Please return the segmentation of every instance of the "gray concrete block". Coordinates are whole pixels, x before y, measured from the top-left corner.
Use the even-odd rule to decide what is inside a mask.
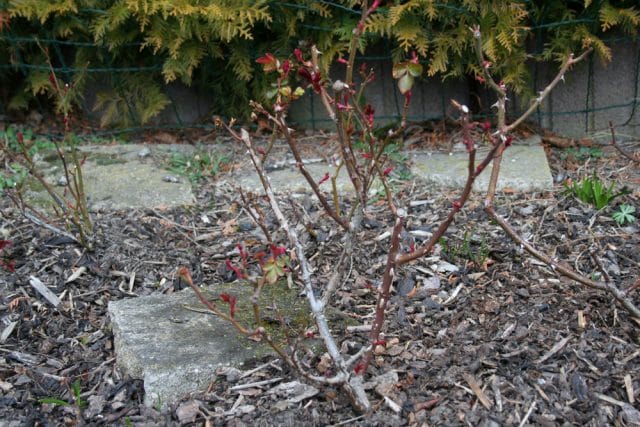
[[[640,135],[640,112],[631,105],[640,90],[640,80],[637,69],[640,52],[640,41],[625,40],[610,43],[614,60],[607,64],[596,58],[589,58],[573,67],[567,74],[564,83],[560,83],[541,107],[538,114],[534,114],[529,120],[561,135],[578,138],[605,135],[610,120],[616,125],[620,134]],[[468,105],[470,98],[467,82],[463,79],[448,79],[443,81],[438,76],[416,80],[409,115],[410,120],[419,121],[445,118],[449,112],[449,104],[452,99]],[[226,95],[222,93],[207,93],[190,88],[177,81],[163,88],[174,104],[168,106],[153,120],[153,124],[173,124],[210,123],[211,114],[219,113],[211,110],[212,106],[211,98]],[[369,85],[366,102],[373,104],[380,124],[396,119],[401,114],[403,99],[392,76],[390,60],[374,60],[366,64],[376,71],[376,80]],[[309,94],[292,104],[289,115],[290,122],[306,128],[334,129],[318,97]],[[558,64],[529,64],[531,73],[538,76],[531,91],[542,90],[555,76]],[[95,90],[107,88],[106,82],[97,81],[85,93],[85,112],[95,119],[100,117],[90,110],[95,100]],[[509,107],[512,112],[522,111],[525,106],[513,95]],[[340,65],[333,68],[331,76],[335,79],[343,79],[345,66]],[[368,56],[386,57],[388,53],[379,47],[366,52]],[[482,103],[493,104],[492,98],[481,94]]]
[[[451,79],[444,82],[437,78],[421,78],[416,80],[412,93],[412,97],[408,114],[409,120],[420,121],[445,117],[450,109],[450,100],[455,99],[461,103],[468,104],[469,96],[466,81],[461,79]],[[376,73],[376,80],[367,87],[365,102],[370,104],[375,108],[376,123],[383,125],[398,119],[401,115],[405,97],[399,92],[396,81],[392,77],[392,64],[388,61],[374,61],[367,63],[368,67],[373,68]],[[319,97],[309,91],[305,96],[292,104],[289,114],[289,119],[292,124],[297,124],[305,128],[335,130],[335,126],[328,117]],[[344,79],[344,71],[336,66],[332,72],[332,79]],[[360,68],[357,63],[356,69]]]
[[[83,169],[84,186],[90,209],[124,209],[148,207],[157,208],[191,205],[195,203],[195,197],[190,183],[187,178],[178,176],[162,168],[162,159],[168,157],[172,152],[190,153],[194,152],[194,147],[187,145],[157,145],[151,146],[136,144],[113,146],[81,146],[78,151],[87,156]],[[56,155],[45,155],[38,158],[38,164],[49,182],[55,184],[64,173]],[[41,186],[31,185],[26,197],[38,206],[47,208],[52,201]],[[138,156],[143,149],[150,153],[149,158]]]
[[[553,187],[553,180],[543,147],[539,144],[541,139],[537,136],[525,141],[514,141],[513,145],[505,150],[503,155],[497,189],[501,190],[507,188],[517,191],[531,191],[548,190]],[[466,152],[457,151],[449,154],[443,153],[416,153],[411,156],[412,163],[411,170],[416,178],[448,187],[463,187],[466,181],[468,172],[468,156]],[[474,182],[474,189],[481,191],[487,188],[493,164],[492,162]],[[476,165],[480,163],[489,151],[487,147],[478,148],[476,156]]]
[[[163,407],[177,401],[186,394],[205,388],[215,376],[215,369],[220,366],[241,364],[245,359],[256,356],[255,347],[246,340],[237,339],[230,326],[210,314],[192,311],[188,307],[203,310],[191,288],[171,295],[153,295],[110,302],[108,309],[112,324],[117,365],[121,372],[133,378],[144,380],[145,405]]]
[[[565,82],[560,82],[540,108],[540,116],[534,115],[530,118],[543,127],[565,136],[579,138],[586,136],[602,137],[606,140],[609,136],[608,127],[609,121],[613,122],[619,133],[628,133],[632,135],[638,135],[640,131],[640,119],[639,112],[633,108],[634,97],[640,89],[640,79],[636,80],[638,55],[640,55],[640,41],[611,43],[613,59],[611,63],[605,63],[597,57],[588,58],[573,67],[565,76]],[[553,78],[558,70],[556,65],[538,64],[537,90],[543,89]]]
[[[550,190],[553,186],[552,176],[539,135],[524,141],[517,141],[503,153],[498,189],[510,188],[516,191],[529,191]],[[453,150],[451,153],[410,151],[404,153],[409,157],[412,179],[434,183],[445,187],[462,188],[466,182],[468,163],[468,154],[463,150]],[[271,171],[267,175],[275,192],[303,193],[312,191],[296,167],[292,167]],[[261,192],[261,184],[255,173],[243,174],[229,178],[249,190],[255,192]],[[317,183],[327,173],[334,174],[335,167],[326,163],[316,163],[305,166]],[[345,169],[341,168],[337,181],[337,190],[343,194],[353,191]],[[491,163],[477,179],[474,188],[478,190],[486,189],[492,168]],[[480,147],[476,156],[476,165],[480,163],[488,151],[488,147]],[[331,192],[331,185],[329,181],[321,185],[321,190]],[[377,188],[374,182],[373,191]]]
[[[161,294],[150,295],[110,302],[108,308],[112,326],[117,367],[122,374],[144,381],[145,405],[165,407],[193,392],[205,390],[216,375],[216,369],[223,366],[237,367],[249,360],[274,353],[266,343],[253,341],[239,334],[230,323],[210,313],[191,289],[186,289],[169,295]],[[266,329],[276,342],[284,342],[283,328],[275,319],[283,318],[295,331],[304,330],[312,324],[307,302],[297,287],[289,288],[285,280],[263,287],[259,303],[262,317],[274,321],[264,323]],[[230,283],[220,283],[200,288],[205,296],[216,303],[222,311],[228,313],[229,307],[219,299],[219,294],[224,293],[238,297],[235,318],[246,327],[253,325],[253,309],[251,303],[254,287],[243,280]],[[315,344],[312,339],[308,344]]]

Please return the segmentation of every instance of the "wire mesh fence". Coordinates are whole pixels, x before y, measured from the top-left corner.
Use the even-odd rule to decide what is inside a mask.
[[[575,134],[579,128],[586,134],[596,132],[612,119],[617,126],[628,127],[633,134],[640,125],[637,115],[640,80],[640,44],[636,37],[616,35],[602,39],[611,46],[621,46],[623,54],[619,56],[614,55],[613,62],[605,68],[592,56],[579,72],[579,76],[566,94],[555,98],[570,98],[555,102],[547,102],[531,119],[542,127],[562,130],[567,121],[573,122],[569,133]],[[113,81],[117,81],[120,74],[145,73],[151,78],[162,80],[163,65],[159,58],[157,63],[138,66],[94,66],[90,64],[80,67],[68,64],[68,51],[77,48],[87,48],[107,52],[109,47],[91,40],[70,40],[53,37],[49,34],[36,33],[30,36],[18,35],[9,28],[0,32],[0,48],[3,44],[15,52],[10,63],[0,64],[0,70],[9,70],[27,75],[30,70],[53,71],[65,80],[78,73],[94,77],[107,76]],[[163,129],[208,129],[214,126],[208,119],[189,120],[181,113],[183,106],[169,94],[169,104],[165,107],[161,121],[156,120],[153,124],[146,124],[132,113],[131,121],[135,125],[110,129],[96,129],[95,135],[109,135]],[[430,102],[435,108],[412,108],[409,119],[417,122],[442,119],[445,115],[452,91],[438,89],[436,95],[430,94]],[[550,29],[581,24],[598,25],[596,17],[550,22],[534,22],[530,29],[533,39],[532,54],[539,54],[544,46],[543,32]],[[312,128],[326,125],[327,118],[323,114],[317,100],[311,95],[303,99],[305,114],[295,116],[296,125]],[[394,120],[400,117],[402,103],[397,94],[383,87],[378,89],[385,112],[379,118],[383,120]],[[21,52],[35,44],[42,46],[53,56],[56,65],[29,62]],[[383,46],[383,51],[359,56],[358,61],[377,64],[380,68],[390,70],[392,61],[391,48]],[[532,62],[531,69],[533,78],[531,92],[536,93],[543,88],[545,79],[549,74],[547,64]],[[355,15],[361,12],[334,2],[321,0],[321,3],[346,13]],[[333,31],[331,27],[301,24],[315,31]],[[93,14],[105,14],[106,10],[94,9],[81,9],[78,13]],[[144,42],[123,43],[123,46],[133,49],[142,49]],[[282,6],[292,8],[305,8],[305,5],[280,2]],[[432,80],[429,84],[418,85],[418,91],[424,91],[433,88]],[[483,103],[488,104],[487,94],[479,93]],[[216,111],[208,111],[204,116],[209,116]],[[617,93],[615,97],[608,96],[612,91]],[[460,8],[456,12],[465,13],[464,9]],[[519,106],[514,102],[514,113]],[[621,67],[625,71],[616,73]],[[255,52],[254,59],[260,55]]]

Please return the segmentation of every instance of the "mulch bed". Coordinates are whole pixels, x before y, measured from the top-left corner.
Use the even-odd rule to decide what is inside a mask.
[[[15,263],[15,272],[0,275],[0,374],[0,426],[115,425],[431,425],[640,425],[640,328],[610,296],[583,287],[556,274],[521,251],[482,211],[482,194],[474,195],[447,234],[444,243],[432,257],[401,267],[385,325],[386,348],[379,348],[367,374],[368,379],[394,371],[390,386],[368,390],[376,410],[368,417],[358,416],[338,390],[324,388],[313,397],[294,403],[271,389],[280,384],[231,388],[276,377],[293,382],[297,376],[275,359],[253,360],[241,369],[254,372],[242,377],[237,370],[220,369],[206,392],[190,397],[163,413],[144,406],[142,381],[123,377],[116,371],[112,335],[106,309],[109,301],[160,292],[173,293],[184,285],[175,276],[177,266],[187,266],[197,282],[211,284],[230,278],[222,266],[224,257],[241,241],[251,249],[260,247],[258,234],[236,203],[237,195],[231,186],[205,183],[198,188],[198,206],[184,209],[99,212],[95,216],[97,250],[90,254],[24,221],[4,200],[0,225],[13,243],[4,251]],[[559,184],[556,192],[500,195],[495,206],[529,241],[590,277],[601,278],[604,272],[624,290],[640,278],[640,234],[637,224],[620,228],[611,217],[612,210],[597,212],[563,193]],[[370,323],[376,287],[383,269],[388,240],[376,240],[392,223],[384,208],[374,205],[360,238],[364,243],[352,258],[351,274],[334,298],[338,308],[360,323]],[[602,179],[627,183],[633,192],[622,199],[640,209],[639,168],[607,149],[603,158],[578,161],[564,152],[549,148],[554,175],[566,178],[588,175],[595,170]],[[408,229],[421,232],[412,238],[419,240],[444,218],[456,192],[413,183],[397,182],[399,205],[409,207]],[[340,237],[310,199],[299,199],[319,237],[304,236],[320,285],[328,278],[340,252]],[[54,309],[28,284],[31,276],[38,278],[62,299],[61,309]],[[367,341],[367,333],[336,331],[343,349],[355,351]],[[311,368],[324,366],[321,355],[305,354],[303,359]],[[640,305],[640,288],[629,294]],[[383,395],[400,406],[396,412]],[[71,404],[75,399],[84,402],[81,409]],[[87,271],[68,280],[82,266]]]

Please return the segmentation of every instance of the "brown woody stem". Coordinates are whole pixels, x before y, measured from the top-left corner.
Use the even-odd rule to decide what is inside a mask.
[[[418,248],[414,252],[397,255],[397,265],[401,265],[426,255],[431,252],[434,246],[444,234],[454,219],[458,211],[463,208],[471,193],[473,188],[473,184],[475,180],[494,156],[495,152],[498,148],[500,144],[496,144],[488,154],[478,168],[475,167],[475,161],[476,149],[474,145],[469,151],[468,169],[466,183],[460,196],[454,204],[445,220],[441,223],[427,243]],[[469,119],[469,113],[467,108],[454,101],[452,104],[462,112],[463,127],[463,131],[465,139],[470,138],[470,131],[473,126]]]
[[[611,143],[618,152],[625,157],[630,160],[636,163],[640,163],[640,156],[630,154],[619,145],[616,140],[615,129],[612,122],[609,122],[609,126],[612,138]]]
[[[503,230],[510,236],[512,240],[518,244],[531,255],[548,265],[555,271],[581,284],[593,289],[603,290],[612,295],[636,319],[640,320],[640,309],[638,309],[625,292],[619,289],[610,283],[601,282],[592,280],[576,272],[565,264],[561,263],[536,249],[519,235],[506,220],[498,215],[492,206],[485,206],[484,211],[500,225]]]
[[[375,345],[378,340],[383,325],[390,296],[390,289],[395,277],[396,269],[398,263],[396,259],[400,248],[400,237],[404,224],[405,216],[404,212],[400,211],[396,214],[395,224],[392,231],[391,240],[391,246],[387,255],[387,259],[381,287],[378,292],[378,296],[375,311],[375,315],[370,334],[370,339],[371,345],[363,360],[364,365],[363,368],[365,371],[371,359]]]

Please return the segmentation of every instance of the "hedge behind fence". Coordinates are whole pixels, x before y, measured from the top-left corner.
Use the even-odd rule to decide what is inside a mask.
[[[69,83],[79,102],[88,82],[94,80],[104,88],[97,93],[94,108],[103,112],[102,126],[128,126],[147,123],[171,102],[161,87],[166,83],[178,80],[196,87],[200,93],[223,94],[212,98],[216,112],[232,116],[243,116],[249,99],[262,99],[268,85],[256,71],[255,59],[265,52],[288,56],[295,47],[316,43],[323,53],[324,67],[345,51],[358,16],[358,1],[266,0],[86,0],[82,1],[0,0],[0,97],[6,110],[27,110],[52,104],[47,96],[51,91],[50,71],[52,66],[58,77]],[[640,10],[634,1],[607,1],[589,0],[571,1],[439,0],[411,0],[407,1],[383,1],[382,6],[367,22],[367,37],[362,41],[361,52],[374,43],[386,45],[391,60],[398,61],[416,51],[425,66],[426,76],[476,76],[477,66],[473,59],[471,26],[480,25],[484,37],[486,54],[493,64],[493,72],[519,93],[526,95],[532,86],[526,60],[554,60],[590,46],[603,61],[612,59],[606,40],[612,29],[628,37],[636,37],[640,23]]]

